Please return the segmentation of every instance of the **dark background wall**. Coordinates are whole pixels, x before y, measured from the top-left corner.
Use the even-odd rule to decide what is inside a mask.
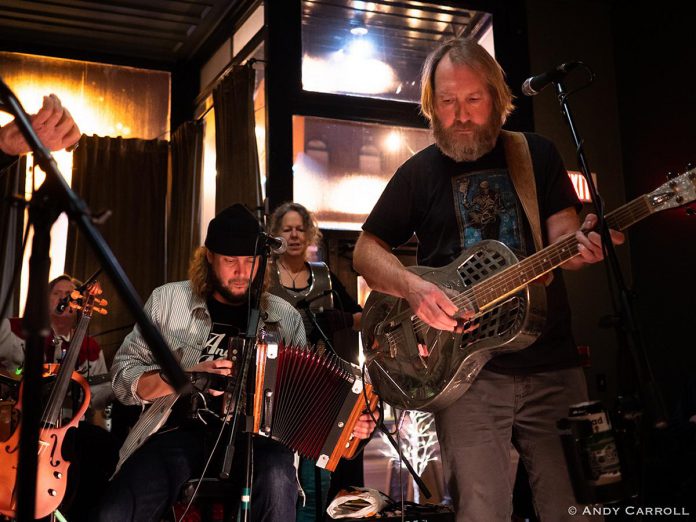
[[[667,171],[683,171],[688,161],[694,157],[696,102],[693,90],[695,72],[691,65],[696,49],[688,17],[675,1],[651,5],[648,12],[637,4],[606,1],[528,0],[526,4],[531,73],[538,73],[570,60],[583,60],[596,72],[595,84],[573,96],[570,102],[592,171],[597,174],[598,187],[609,210],[664,183]],[[628,283],[637,293],[638,319],[648,351],[648,358],[672,410],[683,397],[684,381],[695,376],[696,358],[690,320],[693,316],[696,287],[694,268],[696,219],[681,209],[659,213],[634,226],[629,232],[629,243],[617,250]],[[630,366],[630,356],[619,347],[614,330],[599,328],[598,321],[612,311],[604,267],[595,265],[577,273],[565,273],[573,309],[576,341],[591,347],[592,365],[588,372],[591,395],[611,403]],[[552,87],[533,99],[535,130],[555,141],[569,169],[577,169],[574,146],[558,107]],[[576,80],[568,78],[569,87]]]
[[[526,0],[530,64],[530,73],[544,72],[563,62],[582,59],[596,71],[595,84],[571,97],[571,106],[586,149],[588,160],[609,210],[665,184],[667,171],[680,172],[693,157],[696,109],[693,29],[683,7],[673,1],[654,3],[601,0]],[[684,506],[694,514],[693,492],[696,485],[696,426],[688,419],[696,414],[696,354],[693,327],[696,281],[694,271],[696,216],[688,216],[683,208],[657,213],[628,230],[628,244],[617,249],[625,277],[636,296],[636,319],[646,351],[646,359],[655,376],[669,422],[668,429],[654,430],[648,422],[640,436],[635,437],[644,453],[632,460],[643,467],[641,497],[623,501],[629,504]],[[636,388],[631,354],[618,339],[614,329],[599,328],[599,321],[613,312],[604,266],[592,266],[575,273],[564,272],[572,304],[575,341],[591,346],[591,366],[587,371],[590,395],[612,408],[618,395],[631,396]],[[561,115],[551,87],[533,99],[534,128],[555,141],[569,169],[578,168],[570,135]],[[643,408],[649,419],[652,408]],[[575,80],[569,75],[568,86]]]
[[[527,5],[528,32],[530,51],[530,66],[532,73],[544,72],[563,62],[580,60],[588,64],[596,73],[596,80],[590,87],[570,97],[569,102],[579,134],[584,140],[588,164],[597,177],[598,190],[605,200],[608,209],[616,208],[625,201],[625,196],[618,109],[617,105],[610,7],[606,2],[586,1],[528,0]],[[577,272],[564,271],[573,313],[573,323],[576,343],[590,346],[592,365],[588,372],[590,394],[609,402],[616,394],[616,337],[613,331],[598,327],[599,318],[611,313],[611,299],[603,265],[594,265]],[[549,86],[533,99],[535,130],[555,141],[568,169],[579,170],[571,135],[560,111],[553,87]],[[630,275],[629,249],[624,246],[618,250],[625,274]],[[585,77],[580,70],[567,77],[567,89],[582,83]]]
[[[696,79],[693,16],[687,15],[685,4],[669,0],[654,5],[647,17],[644,10],[626,9],[617,2],[612,14],[622,146],[627,195],[634,197],[664,182],[667,171],[682,172],[690,161],[696,163],[696,96],[694,90]],[[686,379],[693,381],[696,376],[696,345],[694,341],[694,312],[696,308],[696,216],[689,216],[682,208],[654,215],[646,222],[636,225],[630,249],[634,275],[634,286],[639,298],[639,310],[651,361],[670,402],[686,399],[683,388]]]

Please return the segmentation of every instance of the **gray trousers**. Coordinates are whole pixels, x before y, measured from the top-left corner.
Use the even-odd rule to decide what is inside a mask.
[[[536,511],[542,522],[600,520],[581,516],[583,506],[576,503],[555,421],[568,416],[568,406],[587,400],[587,386],[581,367],[562,370],[522,376],[503,375],[483,370],[466,393],[452,405],[436,414],[436,423],[446,483],[455,506],[457,522],[507,522],[511,519],[514,472],[511,468],[511,443],[517,449],[528,473]],[[569,515],[570,506],[576,506],[578,515]]]

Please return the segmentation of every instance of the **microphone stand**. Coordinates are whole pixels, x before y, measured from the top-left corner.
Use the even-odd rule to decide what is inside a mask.
[[[315,329],[319,334],[326,347],[333,353],[336,353],[332,343],[329,339],[327,335],[320,326],[317,320],[316,314],[314,313],[309,304],[307,304],[304,310],[313,325]]]
[[[253,406],[253,399],[254,387],[253,382],[249,377],[251,372],[255,372],[255,364],[252,356],[259,323],[261,315],[260,308],[261,297],[263,292],[263,284],[270,249],[268,245],[264,244],[256,275],[249,288],[249,309],[248,320],[239,375],[233,391],[235,401],[231,427],[219,478],[226,479],[230,477],[235,450],[236,436],[239,430],[239,419],[242,413],[242,397],[244,385],[246,385],[246,403],[248,407]],[[252,489],[253,441],[253,429],[248,429],[245,459],[245,482],[242,490],[241,501],[241,519],[246,522],[250,519],[250,513]]]
[[[619,300],[611,299],[616,319],[615,326],[619,342],[628,348],[632,358],[637,379],[639,393],[653,426],[657,428],[666,428],[668,416],[647,357],[646,347],[634,314],[635,304],[635,295],[627,288],[610,235],[608,226],[604,218],[604,204],[593,181],[584,152],[583,141],[578,135],[567,99],[569,95],[561,81],[555,81],[554,84],[562,114],[567,123],[575,145],[579,165],[587,183],[592,202],[596,209],[598,217],[598,227],[601,237],[606,262],[609,284],[619,290]]]
[[[63,211],[78,226],[109,275],[121,298],[140,326],[144,336],[159,363],[177,391],[184,391],[190,385],[189,381],[160,334],[145,315],[141,301],[109,247],[94,225],[89,208],[69,187],[62,176],[53,157],[38,138],[24,109],[7,85],[0,78],[0,107],[14,116],[15,122],[34,154],[36,160],[46,174],[45,182],[35,191],[29,204],[29,221],[34,230],[32,253],[29,264],[29,284],[26,308],[23,324],[26,332],[25,364],[22,391],[22,417],[20,426],[18,464],[16,483],[17,492],[16,515],[17,520],[35,520],[36,486],[41,406],[39,399],[42,395],[42,371],[44,342],[50,328],[47,300],[50,263],[50,228]]]

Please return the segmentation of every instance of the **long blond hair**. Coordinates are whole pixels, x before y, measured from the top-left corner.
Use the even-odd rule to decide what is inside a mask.
[[[204,299],[208,297],[212,291],[212,279],[210,273],[211,269],[210,264],[207,259],[207,255],[208,249],[204,246],[199,246],[193,253],[189,264],[188,273],[188,277],[191,283],[192,290],[195,295]]]
[[[454,38],[444,42],[427,57],[424,63],[421,75],[421,112],[431,123],[434,116],[435,69],[447,54],[454,65],[466,65],[479,73],[487,83],[489,91],[492,97],[494,114],[498,116],[502,126],[514,108],[512,93],[505,80],[505,74],[499,64],[482,46],[472,39],[468,38]]]

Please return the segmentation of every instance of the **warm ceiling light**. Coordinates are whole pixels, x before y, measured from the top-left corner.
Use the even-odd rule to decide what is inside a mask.
[[[350,29],[350,33],[356,36],[364,36],[368,34],[368,30],[366,27],[362,26],[357,26],[359,27],[354,27]]]
[[[396,152],[400,150],[402,143],[401,137],[399,133],[395,131],[391,131],[388,135],[385,141],[385,145],[388,151],[392,152]]]

